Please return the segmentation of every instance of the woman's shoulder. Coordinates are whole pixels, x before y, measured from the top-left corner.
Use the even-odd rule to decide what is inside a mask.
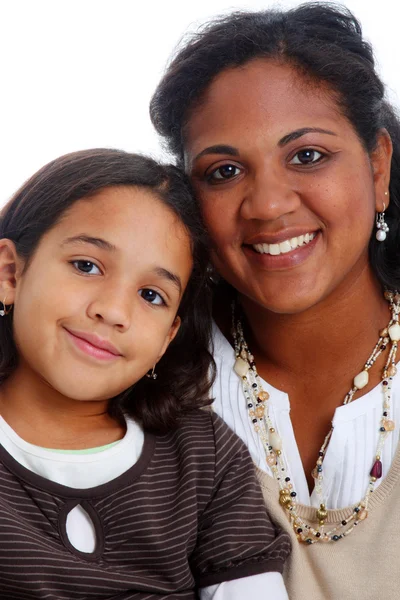
[[[212,325],[212,351],[214,359],[216,363],[217,371],[217,377],[223,366],[226,366],[232,370],[235,359],[235,353],[233,348],[229,341],[220,328],[218,324],[214,321]]]

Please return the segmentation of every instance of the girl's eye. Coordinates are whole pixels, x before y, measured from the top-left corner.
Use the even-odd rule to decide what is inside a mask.
[[[295,165],[311,165],[316,163],[320,161],[324,156],[321,152],[313,149],[305,149],[296,153],[292,159],[291,158],[290,164]]]
[[[235,177],[240,174],[240,168],[235,165],[231,164],[227,164],[217,168],[208,175],[208,180],[212,182],[220,182],[229,180]]]
[[[73,265],[79,272],[91,275],[96,275],[101,274],[99,267],[92,262],[91,261],[83,260],[76,260],[72,262]]]
[[[139,293],[143,299],[151,304],[156,305],[165,305],[166,303],[165,301],[160,294],[151,289],[147,288],[142,288],[144,289],[139,290]]]

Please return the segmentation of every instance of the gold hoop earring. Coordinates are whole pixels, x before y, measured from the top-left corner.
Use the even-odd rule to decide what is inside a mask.
[[[9,305],[8,310],[6,303],[7,295],[6,295],[3,302],[0,304],[2,304],[2,308],[0,310],[0,316],[2,317],[10,313],[13,307],[13,305]]]

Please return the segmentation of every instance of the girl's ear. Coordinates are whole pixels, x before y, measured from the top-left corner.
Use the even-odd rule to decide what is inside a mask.
[[[389,187],[392,152],[392,142],[389,134],[386,129],[381,129],[378,135],[377,144],[370,157],[373,171],[374,183],[375,187],[376,209],[377,212],[381,212],[388,207],[390,198],[388,193]]]
[[[157,363],[160,360],[166,351],[169,345],[175,337],[178,332],[179,328],[181,324],[181,320],[179,316],[176,316],[174,321],[170,329],[163,346],[159,355],[157,359]]]
[[[17,253],[14,242],[6,238],[0,239],[0,301],[8,305],[14,304],[15,298],[15,292],[18,278],[22,270],[22,262]]]

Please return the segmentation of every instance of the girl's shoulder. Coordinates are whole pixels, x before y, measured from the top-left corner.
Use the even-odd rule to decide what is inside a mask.
[[[233,442],[237,439],[240,445],[241,442],[238,437],[220,416],[213,410],[212,406],[208,406],[204,408],[192,410],[181,419],[177,428],[171,433],[176,436],[184,436],[191,433],[197,437],[206,436],[212,436],[214,443],[219,443],[222,439],[229,440]]]
[[[170,439],[181,455],[191,460],[197,460],[201,462],[205,460],[212,461],[216,471],[223,469],[228,465],[234,463],[247,463],[252,469],[252,462],[248,450],[243,442],[224,421],[221,417],[214,412],[210,406],[204,409],[193,410],[182,419],[178,428],[168,434]]]

